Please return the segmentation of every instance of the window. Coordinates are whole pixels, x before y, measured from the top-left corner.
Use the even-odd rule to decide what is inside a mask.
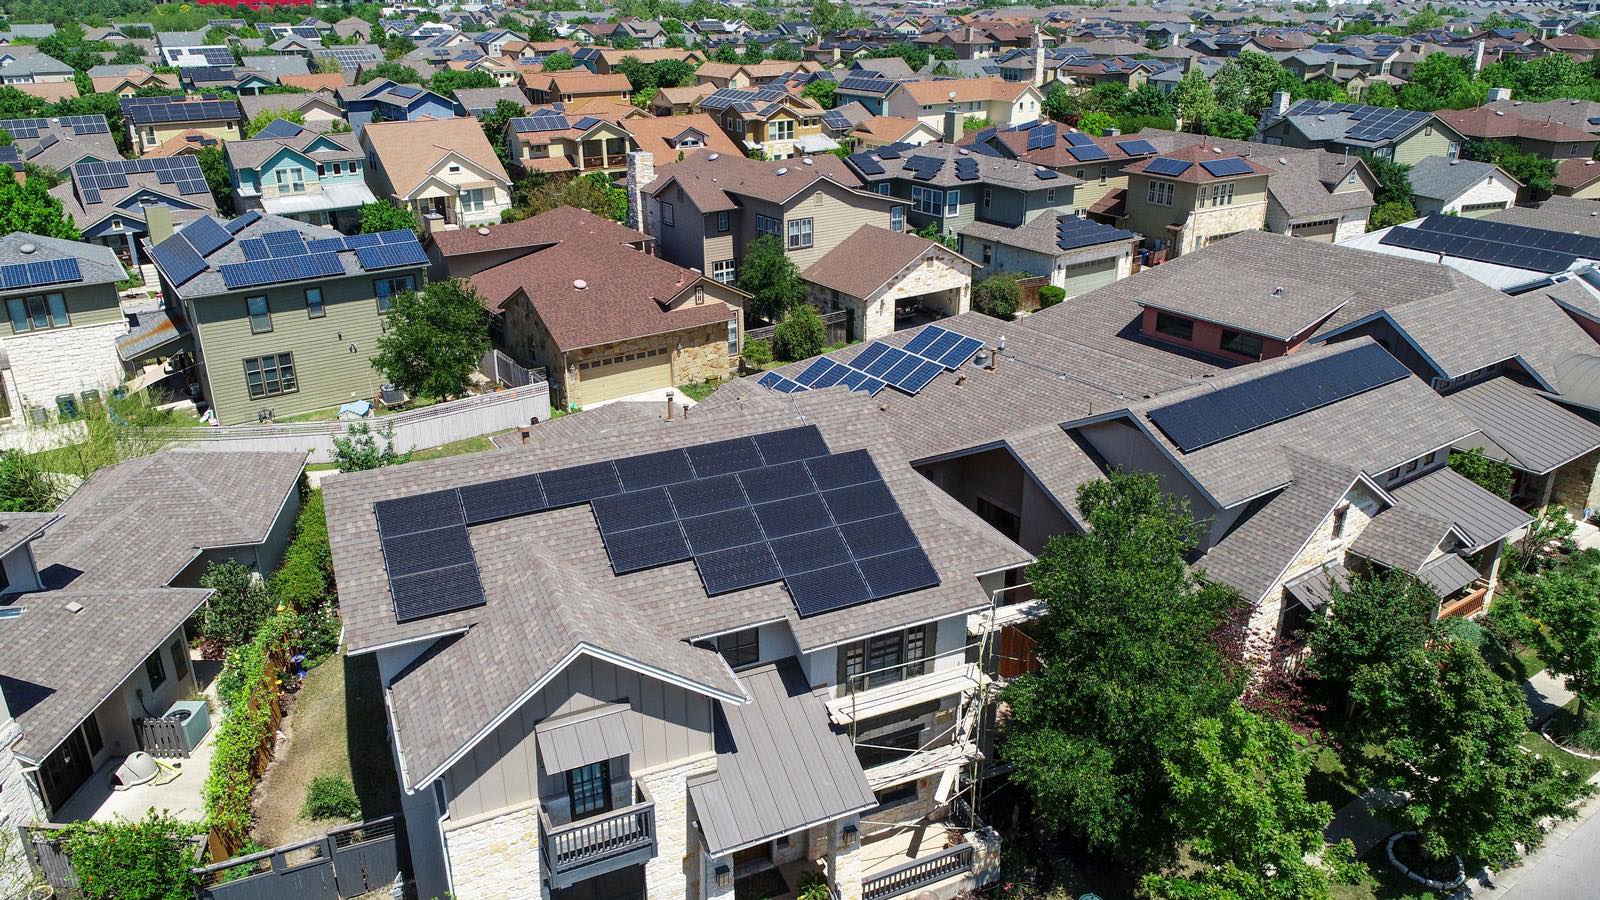
[[[773,236],[782,238],[782,228],[780,220],[758,214],[756,217],[756,229],[758,236],[769,234]]]
[[[1084,180],[1085,174],[1085,169],[1081,167],[1076,169],[1075,177],[1079,179],[1080,181]]]
[[[805,218],[787,221],[788,249],[799,249],[811,247],[813,243],[813,218]]]
[[[716,231],[719,233],[727,233],[730,229],[730,215],[728,211],[719,211],[716,215]]]
[[[1262,350],[1262,342],[1259,336],[1223,328],[1221,335],[1220,348],[1226,351],[1259,360]]]
[[[146,673],[152,690],[158,689],[166,680],[166,673],[159,649],[148,657],[145,663]]]
[[[794,138],[795,122],[789,119],[781,119],[768,123],[768,141],[788,141]]]
[[[70,321],[63,295],[58,293],[7,299],[8,314],[15,333],[24,333],[31,330],[70,326]]]
[[[316,167],[316,172],[319,177],[323,177],[327,175],[327,170],[324,164],[318,163]]]
[[[1331,535],[1334,540],[1340,540],[1344,535],[1349,509],[1349,504],[1343,504],[1334,510],[1332,522]]]
[[[736,280],[736,265],[733,259],[714,261],[712,269],[712,276],[714,281],[724,284],[733,284]]]
[[[566,774],[567,790],[571,808],[571,816],[574,820],[609,811],[611,807],[609,787],[610,777],[608,760],[569,770]]]
[[[717,649],[731,668],[737,669],[757,663],[760,659],[759,636],[759,629],[748,629],[734,633],[722,635],[717,640]]]
[[[282,353],[253,358],[247,358],[243,362],[250,399],[259,399],[294,392],[298,387],[295,374],[292,353]]]
[[[876,189],[879,194],[886,195],[891,195],[892,184],[888,181],[877,183]]]
[[[943,195],[941,191],[914,184],[911,189],[912,204],[915,211],[928,216],[940,216],[942,212]]]
[[[306,303],[308,318],[322,318],[325,314],[325,307],[321,288],[307,288],[305,292]]]
[[[1430,466],[1434,464],[1438,457],[1438,451],[1432,451],[1424,456],[1424,464]]]
[[[182,638],[178,638],[169,646],[169,653],[172,660],[175,677],[180,681],[189,675],[189,661],[187,651]]]
[[[480,212],[484,209],[485,201],[485,189],[475,188],[460,192],[460,204],[464,212]]]
[[[858,690],[897,682],[924,674],[928,647],[932,642],[931,626],[917,626],[909,630],[876,636],[870,639],[846,645],[840,649],[840,683],[848,690],[852,688]]]
[[[1174,183],[1155,180],[1149,180],[1147,188],[1147,200],[1148,204],[1169,206],[1173,205]]]
[[[986,186],[982,191],[982,204],[985,209],[988,209],[992,203],[992,189]]]
[[[1099,172],[1099,184],[1104,185],[1108,182],[1109,166],[1101,166]]]
[[[1158,333],[1186,341],[1193,339],[1193,322],[1185,318],[1157,311],[1155,322],[1155,329]]]
[[[1417,471],[1420,465],[1420,460],[1415,459],[1407,463],[1404,470],[1407,475],[1411,474]]]
[[[894,205],[890,211],[890,218],[891,230],[897,232],[903,232],[905,223],[905,207],[898,205]]]
[[[674,226],[675,220],[673,204],[669,202],[660,202],[661,220],[664,226],[670,227]]]
[[[301,167],[295,166],[276,170],[275,177],[279,192],[297,193],[305,191],[305,182],[304,171]]]
[[[104,748],[103,737],[95,715],[91,714],[82,724],[83,734],[90,758],[98,754]]]
[[[729,319],[727,326],[727,351],[730,357],[739,355],[739,328],[737,320]]]
[[[945,192],[944,197],[944,215],[949,216],[953,216],[959,214],[960,198],[960,190],[950,190]]]
[[[270,333],[273,329],[269,305],[267,297],[263,296],[246,298],[247,313],[250,324],[251,334]]]
[[[394,295],[415,290],[415,278],[411,275],[379,279],[374,280],[374,289],[379,312],[387,312],[391,306],[390,298]]]
[[[1235,185],[1230,184],[1220,184],[1212,186],[1210,191],[1211,205],[1214,206],[1231,205],[1234,198]]]
[[[1047,204],[1054,205],[1056,197],[1056,192],[1055,188],[1048,188],[1046,191],[1045,200]]]

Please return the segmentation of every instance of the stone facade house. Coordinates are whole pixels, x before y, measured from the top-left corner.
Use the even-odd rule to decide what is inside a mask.
[[[1028,225],[1011,227],[976,221],[960,230],[960,248],[972,260],[977,280],[1002,272],[1025,276],[1048,276],[1050,285],[1064,289],[1066,298],[1076,297],[1131,276],[1134,254],[1142,238],[1137,234],[1086,218],[1065,214],[1035,217]]]
[[[1219,155],[1201,144],[1184,148],[1125,166],[1129,179],[1126,200],[1126,222],[1129,229],[1144,235],[1148,249],[1165,252],[1168,258],[1180,256],[1244,231],[1260,231],[1266,222],[1270,168],[1244,157]]]
[[[848,339],[873,340],[894,332],[898,327],[925,316],[939,318],[959,315],[969,310],[973,261],[948,248],[915,235],[864,224],[853,236],[803,271],[809,302],[823,312],[848,311],[850,315],[846,332]]]

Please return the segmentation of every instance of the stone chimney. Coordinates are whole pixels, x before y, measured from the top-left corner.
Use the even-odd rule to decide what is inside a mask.
[[[653,154],[646,151],[632,151],[627,154],[626,188],[628,201],[627,226],[645,233],[647,224],[644,202],[643,189],[654,181],[656,177],[653,161]]]
[[[144,211],[149,239],[152,246],[160,243],[174,234],[170,208],[163,205],[155,204],[144,208]]]
[[[1474,42],[1473,63],[1473,72],[1475,76],[1481,73],[1483,68],[1485,51],[1485,42],[1481,40]]]
[[[1043,91],[1044,79],[1044,50],[1040,28],[1036,24],[1033,31],[1034,64],[1033,85]]]
[[[943,139],[945,143],[955,144],[960,141],[964,133],[964,117],[962,112],[955,103],[955,91],[951,91],[949,96],[950,104],[944,115]]]

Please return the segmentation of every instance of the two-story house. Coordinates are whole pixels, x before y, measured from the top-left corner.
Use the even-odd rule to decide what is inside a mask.
[[[1126,227],[1144,236],[1148,247],[1173,258],[1241,232],[1261,230],[1266,223],[1268,182],[1273,170],[1243,157],[1218,153],[1202,144],[1191,146],[1129,164],[1125,168],[1129,181],[1126,198]]]
[[[319,133],[279,119],[254,139],[230,142],[225,148],[237,211],[259,209],[273,215],[286,217],[316,225],[329,225],[350,234],[359,228],[359,207],[376,200],[365,181],[365,155],[352,134]]]
[[[129,139],[135,155],[141,156],[154,151],[173,140],[195,132],[220,142],[242,138],[242,113],[237,99],[194,98],[162,96],[158,97],[130,97],[119,100],[127,126]]]
[[[336,92],[346,118],[354,129],[363,129],[368,123],[414,121],[426,118],[440,119],[454,117],[455,106],[453,101],[419,86],[400,84],[381,78],[363,84],[347,86]]]
[[[510,202],[510,178],[475,118],[452,118],[374,123],[362,129],[359,140],[367,159],[369,183],[377,194],[415,211],[428,231],[497,222]]]
[[[1549,119],[1539,119],[1511,110],[1484,106],[1463,110],[1439,110],[1436,116],[1467,139],[1502,141],[1512,145],[1519,151],[1558,161],[1575,158],[1588,160],[1593,157],[1597,140],[1592,132]]]
[[[1125,198],[1128,179],[1124,169],[1132,162],[1147,159],[1159,151],[1153,144],[1135,137],[1119,135],[1093,136],[1056,123],[1033,121],[1009,127],[985,129],[962,137],[957,143],[981,144],[1002,157],[1033,165],[1051,168],[1080,182],[1074,192],[1074,212],[1093,216],[1109,223],[1118,223],[1125,216]]]
[[[392,295],[421,288],[429,261],[412,231],[383,232],[374,243],[365,236],[353,243],[327,229],[251,210],[226,225],[207,215],[150,248],[170,316],[186,325],[192,335],[196,381],[204,400],[220,425],[230,425],[334,407],[354,399],[376,397],[384,378],[370,363]]]
[[[0,349],[4,350],[3,381],[4,417],[14,422],[25,421],[28,409],[54,410],[59,398],[83,400],[92,395],[105,396],[121,379],[115,340],[128,330],[119,305],[117,286],[127,275],[112,248],[18,232],[0,237],[0,265],[7,273],[0,297],[6,311],[6,326],[0,329]]]
[[[574,70],[554,73],[538,73],[524,76],[523,85],[530,101],[539,106],[562,104],[570,111],[577,112],[590,103],[625,104],[631,101],[632,84],[622,73],[597,74],[583,70]]]
[[[1324,149],[1337,154],[1369,152],[1378,157],[1409,165],[1429,156],[1442,156],[1452,159],[1458,157],[1465,137],[1433,113],[1304,99],[1291,105],[1288,92],[1273,93],[1271,105],[1263,111],[1256,138],[1261,143],[1311,149]]]
[[[726,134],[741,148],[760,152],[769,160],[787,159],[797,155],[819,153],[838,148],[838,144],[822,132],[823,109],[813,100],[791,93],[781,85],[771,84],[751,90],[732,88],[719,89],[699,100],[695,108],[714,118]]]
[[[12,137],[12,145],[25,162],[62,172],[66,172],[79,162],[94,162],[120,160],[121,156],[104,115],[84,115],[47,118],[0,120],[0,128]]]
[[[507,121],[503,138],[511,152],[513,165],[524,172],[564,173],[620,172],[626,169],[626,154],[637,147],[622,123],[579,113],[566,114],[560,108],[534,109],[529,115]]]
[[[216,211],[216,204],[195,156],[191,155],[132,160],[114,159],[103,162],[79,162],[70,169],[70,180],[50,189],[76,225],[83,241],[112,248],[129,268],[137,269],[147,261],[138,239],[149,234],[159,241],[170,232],[171,223],[187,221]],[[158,233],[163,226],[168,232]]]
[[[306,128],[322,131],[331,129],[335,122],[344,122],[344,113],[333,90],[320,89],[302,93],[274,94],[262,94],[240,97],[239,102],[246,122],[252,120],[263,112],[298,113]]]
[[[109,94],[124,98],[132,97],[139,89],[147,87],[178,89],[180,83],[176,74],[155,72],[150,66],[142,64],[107,64],[92,67],[87,71],[95,93]]]
[[[881,109],[875,113],[919,120],[935,128],[942,127],[945,112],[954,106],[964,118],[981,119],[996,127],[1007,127],[1041,119],[1042,91],[1028,82],[1009,82],[997,77],[900,82],[885,94]]]

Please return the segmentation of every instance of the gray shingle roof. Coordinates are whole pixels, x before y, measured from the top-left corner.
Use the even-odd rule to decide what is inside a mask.
[[[1428,156],[1413,164],[1408,176],[1414,193],[1420,197],[1446,202],[1454,199],[1500,170],[1493,164],[1461,159],[1451,160],[1438,156]]]
[[[1451,522],[1466,539],[1465,552],[1474,552],[1512,533],[1532,521],[1530,516],[1446,467],[1436,470],[1390,490],[1399,505],[1433,518]]]
[[[1268,194],[1286,213],[1291,223],[1312,221],[1372,207],[1373,194],[1365,185],[1340,191],[1335,190],[1354,167],[1364,167],[1359,158],[1316,150],[1310,150],[1146,128],[1136,136],[1148,140],[1163,152],[1198,144],[1220,148],[1224,154],[1238,155],[1273,172],[1267,183]]]
[[[1449,395],[1446,399],[1468,416],[1500,448],[1510,456],[1509,462],[1517,468],[1537,474],[1545,474],[1566,463],[1600,447],[1600,427],[1507,377],[1498,377],[1464,388]]]
[[[83,277],[77,284],[88,285],[121,282],[127,275],[114,250],[106,246],[18,232],[13,232],[0,238],[0,266],[48,260],[76,258],[79,262],[79,269]],[[32,245],[35,249],[30,253],[25,253],[20,249],[25,245]],[[11,292],[0,290],[0,294]]]
[[[1063,250],[1059,243],[1059,222],[1072,214],[1060,216],[1039,215],[1026,225],[1011,227],[976,221],[962,228],[960,234],[1051,256],[1071,254],[1076,258],[1095,259],[1118,255],[1129,249],[1129,243],[1142,240],[1139,235],[1107,225],[1100,227],[1105,242]]]
[[[1453,531],[1453,524],[1404,506],[1396,506],[1383,511],[1371,519],[1350,547],[1350,551],[1385,566],[1416,576]]]

